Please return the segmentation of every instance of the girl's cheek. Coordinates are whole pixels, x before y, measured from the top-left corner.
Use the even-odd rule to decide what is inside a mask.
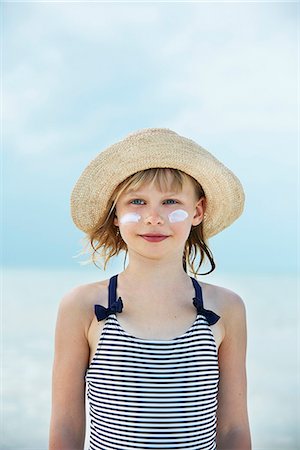
[[[182,222],[187,219],[189,215],[186,211],[181,209],[177,209],[168,214],[168,219],[170,223],[177,223]],[[120,222],[121,224],[134,223],[138,223],[141,219],[141,215],[137,213],[133,212],[129,212],[120,217]]]
[[[187,219],[189,215],[188,214],[185,210],[179,209],[171,212],[168,216],[170,223],[175,223],[182,222]]]
[[[120,223],[124,224],[129,223],[136,223],[140,221],[141,217],[142,216],[134,212],[127,213],[120,217]]]

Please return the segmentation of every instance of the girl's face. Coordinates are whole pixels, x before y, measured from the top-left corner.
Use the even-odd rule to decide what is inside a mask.
[[[120,233],[129,250],[134,247],[137,251],[148,252],[157,252],[178,249],[183,250],[192,226],[198,225],[202,221],[205,205],[205,200],[203,196],[200,200],[196,198],[195,189],[189,178],[184,184],[181,192],[176,193],[172,192],[161,192],[153,185],[145,185],[138,191],[126,191],[122,193],[116,205],[116,216],[114,219],[114,224],[119,227]],[[157,237],[159,235],[163,236],[161,238]]]

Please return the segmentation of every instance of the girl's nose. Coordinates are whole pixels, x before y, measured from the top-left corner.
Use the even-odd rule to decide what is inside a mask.
[[[158,224],[163,224],[164,222],[163,218],[158,214],[156,213],[151,213],[153,214],[148,214],[145,218],[145,223]]]

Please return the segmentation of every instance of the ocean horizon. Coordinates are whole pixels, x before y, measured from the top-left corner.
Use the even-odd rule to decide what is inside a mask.
[[[51,407],[51,381],[54,344],[54,333],[58,304],[65,293],[75,286],[108,278],[113,274],[123,270],[96,272],[84,268],[75,270],[25,269],[2,269],[2,416],[1,450],[46,450],[48,446],[48,438]],[[297,344],[298,334],[297,276],[292,274],[258,274],[244,275],[233,273],[226,274],[212,274],[198,279],[210,283],[220,285],[236,292],[242,297],[246,305],[248,337],[247,356],[248,391],[248,407],[252,439],[253,450],[295,450],[300,449],[298,426],[299,420],[299,400]]]

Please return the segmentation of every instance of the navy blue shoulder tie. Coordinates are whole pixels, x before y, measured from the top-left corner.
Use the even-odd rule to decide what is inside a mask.
[[[117,300],[116,297],[117,280],[118,274],[110,278],[109,283],[109,291],[108,308],[98,304],[94,305],[95,313],[98,321],[100,321],[107,318],[110,314],[121,313],[123,308],[123,302],[120,296]],[[190,277],[193,283],[196,295],[193,299],[193,303],[197,310],[198,314],[204,315],[209,324],[209,325],[213,325],[221,318],[217,314],[210,310],[204,309],[203,304],[202,289],[196,279]]]
[[[201,286],[199,284],[196,279],[190,277],[193,283],[195,291],[196,297],[193,298],[193,303],[197,310],[198,314],[205,316],[207,320],[209,325],[213,325],[221,318],[217,314],[210,310],[205,309],[203,305],[203,299]]]
[[[98,321],[100,321],[106,318],[111,314],[119,313],[122,312],[123,307],[123,303],[121,298],[120,296],[117,300],[116,298],[117,276],[119,275],[115,275],[109,279],[109,297],[108,304],[109,304],[108,308],[105,308],[104,306],[96,304],[94,307],[95,313]]]

